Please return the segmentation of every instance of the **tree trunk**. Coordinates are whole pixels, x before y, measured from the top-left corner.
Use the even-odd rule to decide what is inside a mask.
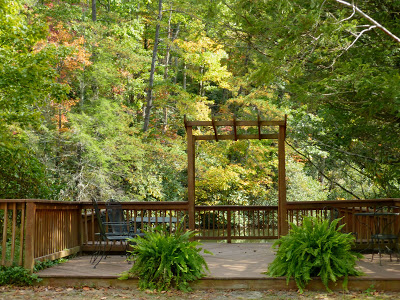
[[[204,70],[204,66],[201,66],[200,71],[202,79],[200,80],[199,85],[199,94],[200,96],[204,96],[204,84],[203,80]]]
[[[92,3],[92,21],[95,22],[96,22],[97,17],[95,16],[97,15],[96,10],[96,0],[92,0],[91,5]]]
[[[183,89],[186,90],[186,75],[187,77],[186,72],[186,67],[187,69],[186,63],[184,63],[183,68]]]
[[[165,134],[167,132],[168,128],[168,108],[166,105],[163,109],[163,116],[164,120],[162,128],[162,134]]]
[[[171,48],[169,43],[167,43],[166,52],[164,62],[164,67],[165,65],[164,72],[164,79],[167,79],[168,77],[168,73],[170,57],[170,52]],[[168,30],[167,28],[168,34],[168,38],[172,43],[172,32],[171,25],[172,11],[172,7],[170,10],[170,13],[168,21]]]
[[[85,86],[86,86],[84,81],[84,77],[83,75],[81,79],[80,77],[79,83],[80,81],[80,102],[79,102],[81,110],[83,109],[84,102],[85,98]]]
[[[168,38],[170,43],[172,44],[172,42],[176,39],[179,32],[179,30],[180,24],[177,25],[177,28],[174,35],[172,34],[171,23],[172,12],[172,8],[171,7],[168,23]],[[164,74],[164,80],[168,80],[168,72],[170,61],[170,55],[171,47],[169,43],[168,44],[166,49],[165,62],[164,60],[165,65]],[[167,103],[166,103],[164,108],[163,109],[163,119],[162,132],[164,135],[167,131],[168,127],[168,112]]]
[[[158,11],[158,22],[157,22],[155,35],[153,51],[151,67],[150,75],[149,80],[149,84],[147,92],[147,104],[146,104],[144,120],[143,131],[145,132],[148,130],[149,122],[151,111],[153,100],[153,91],[154,79],[155,65],[157,58],[157,52],[159,40],[159,38],[160,22],[162,17],[162,0],[159,0]]]
[[[173,83],[176,84],[177,84],[178,76],[178,59],[176,56],[174,59],[175,64],[174,62],[175,66],[175,74]]]

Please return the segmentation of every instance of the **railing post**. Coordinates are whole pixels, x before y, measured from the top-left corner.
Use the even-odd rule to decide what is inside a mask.
[[[227,243],[231,243],[232,238],[231,237],[231,209],[228,209],[227,212]]]
[[[35,252],[34,254],[35,247],[36,215],[36,204],[33,202],[28,202],[26,205],[26,227],[25,229],[26,233],[25,237],[24,258],[24,268],[30,270],[32,273],[34,266],[34,260]]]
[[[79,252],[81,256],[82,253],[82,251],[84,240],[84,220],[82,217],[82,213],[83,207],[82,209],[82,204],[80,204],[78,210],[77,214],[78,226],[78,235],[77,233],[79,248],[80,248]]]
[[[3,222],[3,226],[2,249],[2,253],[1,264],[3,267],[6,263],[7,237],[8,218],[8,203],[4,203],[4,209]]]

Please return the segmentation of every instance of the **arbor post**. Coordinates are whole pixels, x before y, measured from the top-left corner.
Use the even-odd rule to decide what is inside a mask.
[[[286,124],[286,115],[285,118],[285,124],[279,126],[278,143],[278,238],[288,233],[287,209],[286,192],[286,183],[285,160],[285,146]]]
[[[188,207],[189,225],[189,229],[194,231],[195,227],[195,143],[192,131],[192,126],[186,127],[187,136],[187,140],[188,170]]]

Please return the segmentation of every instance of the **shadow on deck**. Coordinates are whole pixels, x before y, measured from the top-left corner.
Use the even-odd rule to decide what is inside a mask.
[[[269,264],[274,258],[274,253],[271,247],[272,243],[244,243],[237,244],[215,243],[204,243],[202,247],[210,251],[215,255],[203,254],[211,271],[202,279],[191,284],[194,289],[244,289],[273,290],[297,290],[296,286],[292,280],[286,285],[286,278],[271,278],[263,274],[267,269]],[[82,287],[80,286],[100,287],[115,286],[137,288],[138,279],[121,280],[117,279],[122,272],[127,270],[132,266],[125,261],[125,256],[111,255],[94,269],[90,262],[90,256],[82,256],[72,259],[65,263],[48,269],[43,270],[37,273],[43,280],[39,285]],[[374,290],[395,291],[400,291],[400,263],[393,256],[393,261],[389,261],[389,255],[383,255],[381,267],[377,254],[371,262],[371,254],[366,254],[364,259],[358,262],[358,266],[366,274],[361,277],[349,278],[348,289],[355,291],[364,291],[373,286]],[[325,290],[320,280],[315,278],[308,286],[308,290]],[[341,281],[330,286],[332,290],[343,290]]]

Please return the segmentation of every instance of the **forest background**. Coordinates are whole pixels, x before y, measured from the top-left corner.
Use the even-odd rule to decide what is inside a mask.
[[[184,115],[190,120],[230,120],[235,116],[238,120],[281,119],[288,114],[287,147],[287,201],[353,199],[400,197],[400,43],[400,3],[395,0],[368,0],[349,3],[341,0],[147,0],[36,1],[26,0],[0,0],[0,198],[36,198],[72,201],[115,198],[122,201],[178,201],[187,199],[187,163]],[[261,205],[277,204],[277,142],[272,140],[231,142],[198,142],[196,146],[196,203],[212,205],[221,204]],[[221,128],[221,133],[228,133],[232,128]]]

